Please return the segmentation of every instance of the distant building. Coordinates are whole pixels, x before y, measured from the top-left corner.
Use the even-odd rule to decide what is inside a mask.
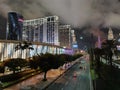
[[[71,27],[70,25],[60,25],[59,28],[59,38],[60,46],[62,46],[66,48],[71,48],[72,44],[72,40]]]
[[[1,15],[0,16],[0,40],[5,40],[6,38],[6,24],[7,26],[6,22],[7,24],[7,19]]]
[[[101,38],[99,34],[98,37],[97,46],[95,47],[100,48],[101,48]]]
[[[108,40],[113,40],[114,38],[113,32],[111,28],[109,28],[108,35]]]
[[[59,43],[58,39],[59,41],[58,36],[58,30],[59,24],[59,20],[58,16],[50,16],[45,18],[46,22],[45,24],[46,24],[44,28],[46,28],[47,32],[47,36],[46,34],[47,38],[48,39],[44,38],[43,41],[45,42],[57,45],[59,45]],[[45,35],[45,34],[44,33],[44,35]]]
[[[23,26],[23,40],[38,42],[43,42],[52,44],[57,45],[59,45],[58,36],[58,30],[59,20],[58,16],[50,16],[48,17],[35,19],[29,20],[25,20]]]
[[[21,14],[14,12],[9,12],[8,15],[8,21],[7,28],[7,32],[6,36],[7,34],[6,38],[9,40],[22,40],[22,35],[23,21],[23,16]]]
[[[78,45],[76,39],[76,38],[74,30],[71,30],[72,36],[72,48],[74,49],[78,49]]]
[[[37,19],[25,20],[23,24],[23,40],[28,41],[42,42],[43,42],[43,30],[44,18],[41,18]]]

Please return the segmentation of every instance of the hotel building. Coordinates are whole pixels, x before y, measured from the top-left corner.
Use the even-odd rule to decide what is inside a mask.
[[[59,28],[59,38],[60,46],[67,48],[71,48],[72,40],[71,30],[71,26],[69,25],[60,25]]]
[[[35,19],[29,20],[25,20],[23,23],[23,40],[30,41],[38,42],[42,42],[43,44],[43,42],[55,45],[59,45],[58,36],[58,32],[59,20],[58,16],[50,16],[48,17]]]

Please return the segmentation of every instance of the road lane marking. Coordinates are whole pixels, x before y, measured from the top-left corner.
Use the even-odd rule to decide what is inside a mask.
[[[63,90],[63,88],[60,89]]]

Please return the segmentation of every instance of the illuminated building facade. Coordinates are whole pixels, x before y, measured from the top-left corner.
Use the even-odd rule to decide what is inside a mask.
[[[108,35],[108,40],[113,40],[114,38],[113,32],[111,28],[109,28]]]
[[[74,49],[78,49],[78,45],[76,39],[76,38],[74,30],[71,30],[72,36],[72,48]],[[82,40],[82,37],[81,38]]]
[[[50,16],[48,17],[35,19],[29,20],[25,20],[23,26],[23,40],[38,42],[43,42],[56,45],[59,45],[58,38],[58,27],[59,23],[58,20],[59,20],[58,16]]]
[[[34,47],[34,50],[26,49],[24,50],[20,49],[16,51],[15,52],[15,48],[20,42],[15,40],[0,40],[0,61],[3,61],[8,59],[9,58],[25,58],[23,59],[31,57],[38,54],[43,53],[43,54],[49,52],[47,53],[58,54],[62,54],[67,53],[72,54],[73,52],[71,49],[67,50],[62,47],[55,45],[48,44],[42,43],[30,42],[32,43],[31,46],[33,49]],[[24,44],[24,42],[22,42],[20,43]]]
[[[25,20],[23,24],[23,40],[28,41],[41,42],[43,42],[43,30],[44,18],[39,18],[39,19]]]
[[[71,30],[71,26],[69,25],[62,25],[60,26],[59,27],[59,38],[60,46],[62,46],[66,48],[71,48],[72,41]]]

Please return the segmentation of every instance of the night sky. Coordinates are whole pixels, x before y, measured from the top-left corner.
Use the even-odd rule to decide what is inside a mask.
[[[84,46],[90,46],[91,42],[95,43],[97,39],[97,36],[100,35],[101,39],[102,40],[106,38],[107,37],[108,27],[110,27],[113,29],[114,35],[114,36],[118,36],[118,35],[120,31],[120,1],[118,0],[12,0],[12,3],[11,0],[0,0],[0,31],[3,32],[5,28],[5,24],[7,19],[7,13],[11,11],[15,11],[22,14],[23,15],[25,19],[31,19],[43,17],[51,15],[55,15],[59,16],[62,21],[61,23],[70,24],[73,28],[75,31],[79,48],[84,48]],[[91,34],[93,38],[92,40],[91,38]],[[84,39],[80,39],[81,36]],[[2,40],[3,38],[4,37],[0,37]]]

